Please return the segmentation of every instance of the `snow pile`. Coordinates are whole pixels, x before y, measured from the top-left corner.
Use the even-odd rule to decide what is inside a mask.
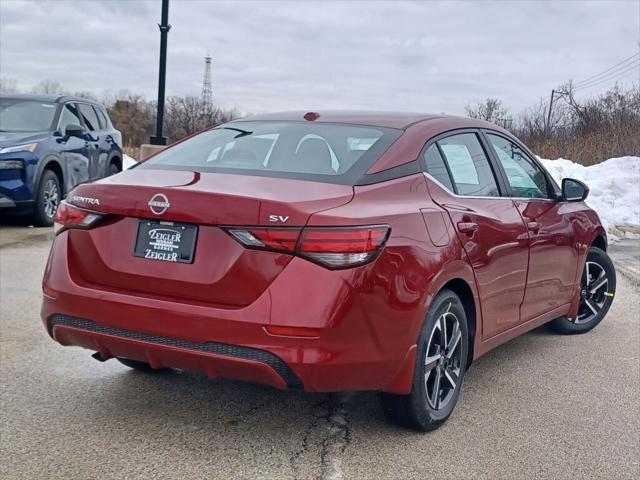
[[[123,158],[123,170],[126,170],[130,168],[134,165],[138,163],[134,158],[124,153]]]
[[[550,160],[540,159],[545,167],[560,186],[562,178],[568,177],[583,181],[591,189],[585,202],[597,212],[603,224],[609,233],[610,241],[614,241],[623,236],[640,239],[640,157],[627,156],[607,160],[597,165],[586,167],[565,159]]]

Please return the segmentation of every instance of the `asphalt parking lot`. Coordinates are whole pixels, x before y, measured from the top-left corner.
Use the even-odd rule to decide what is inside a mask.
[[[0,477],[4,479],[63,479],[284,478],[319,479],[360,478],[511,479],[640,478],[640,304],[638,285],[631,275],[619,275],[615,305],[599,328],[583,336],[557,336],[541,328],[500,347],[478,360],[469,372],[456,410],[448,423],[435,433],[423,434],[407,431],[386,422],[372,392],[329,395],[284,391],[229,381],[214,382],[182,371],[149,375],[131,371],[113,360],[102,364],[91,359],[89,351],[58,346],[47,337],[39,318],[41,276],[49,249],[51,230],[0,225]],[[623,263],[638,262],[637,241],[616,258]]]

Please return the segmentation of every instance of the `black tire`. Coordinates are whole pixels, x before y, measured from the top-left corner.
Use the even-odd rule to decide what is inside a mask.
[[[146,372],[162,372],[170,369],[164,368],[158,369],[154,369],[149,363],[130,359],[122,358],[117,358],[118,361],[124,365],[133,369]]]
[[[117,161],[113,160],[112,160],[109,165],[107,171],[107,176],[111,176],[116,174],[120,172],[121,170],[119,165],[118,165]]]
[[[466,315],[461,301],[454,292],[444,289],[436,296],[430,308],[418,339],[413,382],[411,393],[407,395],[380,393],[379,398],[384,412],[389,419],[403,426],[420,431],[431,431],[441,426],[450,416],[457,402],[466,369],[468,350],[468,332]],[[431,369],[427,369],[427,354],[433,359],[438,356],[443,340],[452,339],[456,324],[458,325],[460,336],[451,353],[447,350],[441,360],[432,360]],[[442,381],[443,390],[434,388],[438,378]],[[447,332],[447,336],[442,337],[442,317]],[[453,389],[450,379],[454,377],[457,371]]]
[[[59,179],[55,173],[51,170],[44,170],[40,179],[37,192],[35,198],[35,204],[33,214],[33,221],[35,226],[40,227],[48,227],[53,225],[56,211],[59,204],[62,198],[62,193]]]
[[[616,288],[616,278],[615,267],[606,252],[597,247],[591,247],[588,252],[582,276],[580,291],[581,298],[578,316],[571,319],[564,317],[556,319],[549,323],[549,327],[558,334],[580,334],[588,332],[597,326],[607,314],[612,304]],[[606,284],[599,286],[602,281],[601,273],[606,276]]]

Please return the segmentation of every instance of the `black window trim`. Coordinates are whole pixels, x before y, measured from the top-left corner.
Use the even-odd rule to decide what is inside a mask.
[[[505,193],[510,192],[507,187],[502,171],[496,169],[495,159],[488,150],[486,141],[481,130],[477,128],[460,128],[447,131],[430,138],[423,147],[420,153],[418,161],[424,174],[429,176],[429,178],[436,182],[456,197],[463,198],[490,199],[498,199],[508,197]],[[475,133],[488,161],[498,188],[499,196],[489,196],[461,195],[457,193],[457,189],[445,157],[442,152],[440,146],[437,142],[446,138],[465,133]],[[451,192],[449,188],[441,183],[436,178],[429,174],[426,168],[426,162],[424,159],[424,155],[427,149],[435,142],[446,166],[452,185],[454,185],[455,192]]]
[[[557,201],[561,196],[560,190],[556,183],[546,169],[525,145],[516,138],[506,135],[502,132],[490,129],[485,128],[480,129],[482,138],[486,145],[487,149],[490,153],[493,162],[503,178],[504,179],[506,196],[515,199],[535,200],[542,201]],[[519,197],[515,196],[513,191],[508,181],[507,175],[498,157],[488,136],[488,133],[502,138],[518,146],[532,163],[540,169],[544,176],[548,187],[552,196],[547,198],[539,198]]]

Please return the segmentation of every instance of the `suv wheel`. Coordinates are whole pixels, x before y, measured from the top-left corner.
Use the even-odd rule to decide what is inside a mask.
[[[62,194],[59,180],[56,174],[50,170],[45,170],[42,175],[39,185],[35,200],[34,215],[34,222],[35,226],[47,227],[53,225],[56,211],[61,200]]]
[[[115,175],[121,171],[119,166],[118,166],[117,162],[113,161],[109,164],[109,165],[107,173],[107,176]]]
[[[588,252],[580,287],[580,304],[578,314],[575,318],[562,317],[552,321],[549,325],[556,333],[567,334],[578,334],[588,332],[600,323],[606,315],[612,304],[616,287],[616,277],[614,265],[606,252],[596,247],[591,247]]]
[[[434,430],[443,424],[451,414],[456,404],[463,381],[467,363],[468,345],[467,318],[462,303],[456,294],[448,290],[443,290],[434,299],[420,334],[418,341],[412,389],[410,395],[401,395],[385,393],[380,394],[381,405],[386,415],[393,421],[409,428],[424,431]]]

